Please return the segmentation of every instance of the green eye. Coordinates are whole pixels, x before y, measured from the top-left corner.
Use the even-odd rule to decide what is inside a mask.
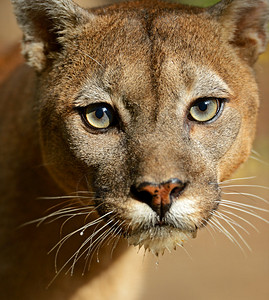
[[[199,122],[206,122],[211,120],[216,116],[217,116],[220,111],[221,104],[220,100],[213,98],[211,99],[205,99],[200,100],[193,105],[190,110],[190,115],[191,119],[192,119]]]
[[[95,105],[93,106],[88,106],[85,111],[85,118],[88,124],[92,127],[96,129],[106,129],[111,125],[113,121],[113,117],[114,113],[112,108],[111,108],[106,105]]]

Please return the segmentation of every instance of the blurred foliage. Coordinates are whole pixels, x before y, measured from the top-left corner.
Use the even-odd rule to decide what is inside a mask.
[[[266,52],[261,55],[259,59],[260,62],[263,63],[268,63],[269,61],[269,44],[266,51]]]
[[[179,2],[179,3],[191,5],[203,7],[210,6],[217,3],[218,2],[220,1],[218,0],[178,0],[176,1],[174,0],[174,2]]]

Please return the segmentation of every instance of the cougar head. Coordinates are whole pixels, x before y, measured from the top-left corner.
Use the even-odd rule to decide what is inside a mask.
[[[67,193],[76,192],[77,188],[86,191],[100,216],[104,216],[112,228],[129,240],[130,244],[142,246],[157,254],[181,244],[189,237],[194,237],[198,229],[206,225],[221,200],[220,182],[231,175],[249,155],[254,135],[258,106],[258,93],[252,67],[259,54],[264,51],[267,39],[265,26],[268,18],[268,7],[265,0],[224,0],[212,7],[204,9],[153,1],[141,1],[119,4],[98,9],[84,10],[69,0],[29,1],[13,0],[19,22],[24,32],[23,50],[29,64],[35,68],[38,74],[38,109],[40,113],[40,134],[44,161],[51,175]],[[80,204],[88,205],[87,199]]]

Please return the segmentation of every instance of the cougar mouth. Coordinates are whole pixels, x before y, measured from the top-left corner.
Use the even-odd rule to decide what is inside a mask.
[[[127,235],[127,240],[130,245],[138,246],[139,248],[144,247],[145,251],[148,251],[152,253],[157,256],[165,254],[164,253],[166,249],[169,252],[176,249],[177,246],[182,247],[185,241],[191,238],[195,238],[197,234],[197,228],[193,231],[183,231],[180,229],[172,227],[168,225],[157,225],[145,230],[138,230],[131,233]]]
[[[163,216],[157,209],[157,211],[147,203],[138,201],[132,198],[125,201],[119,201],[99,206],[98,210],[101,216],[109,211],[114,211],[111,215],[107,216],[107,220],[120,224],[120,235],[127,240],[130,245],[136,246],[152,253],[157,256],[164,254],[165,250],[169,252],[175,250],[177,246],[182,247],[187,240],[195,238],[198,230],[206,225],[207,221],[215,207],[214,205],[210,205],[206,210],[197,204],[196,198],[190,196],[183,197],[178,201],[174,200]]]

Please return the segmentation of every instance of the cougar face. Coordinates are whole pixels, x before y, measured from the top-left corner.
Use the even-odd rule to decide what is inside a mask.
[[[258,106],[258,94],[252,66],[266,47],[267,37],[268,6],[266,1],[223,0],[212,7],[203,9],[156,1],[134,1],[91,10],[82,9],[70,0],[48,1],[13,0],[18,21],[24,32],[23,51],[29,65],[36,69],[38,76],[37,109],[40,114],[40,134],[44,164],[58,184],[69,194],[79,191],[85,192],[89,199],[81,200],[81,205],[94,205],[99,214],[107,219],[107,223],[118,228],[117,234],[126,237],[131,244],[143,246],[157,254],[181,244],[186,238],[195,236],[198,229],[204,226],[217,208],[221,198],[219,183],[232,174],[249,155],[254,135]]]
[[[41,130],[44,160],[56,181],[69,193],[76,192],[78,188],[87,192],[98,213],[120,227],[119,233],[128,239],[131,244],[143,246],[156,254],[182,244],[187,237],[195,237],[197,230],[206,224],[217,207],[221,198],[219,183],[231,174],[248,156],[255,129],[255,123],[258,107],[258,97],[255,83],[250,66],[238,57],[237,49],[229,42],[219,23],[204,10],[182,8],[171,10],[169,5],[165,8],[142,7],[138,6],[128,11],[115,9],[95,10],[93,18],[77,30],[68,33],[68,38],[52,66],[40,72]],[[81,205],[88,205],[88,200]]]

